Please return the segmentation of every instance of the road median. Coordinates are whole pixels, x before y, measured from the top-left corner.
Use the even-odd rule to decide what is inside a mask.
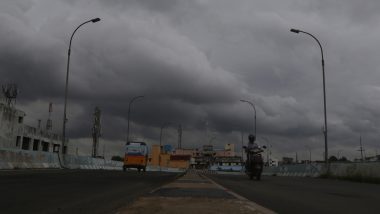
[[[226,189],[199,172],[194,170],[190,170],[183,176],[171,183],[165,185],[136,200],[134,203],[118,211],[118,214],[125,214],[123,213],[134,214],[146,213],[165,214],[180,213],[184,214],[205,213],[213,214],[234,213],[238,214],[253,213],[274,213],[273,211],[256,204]]]

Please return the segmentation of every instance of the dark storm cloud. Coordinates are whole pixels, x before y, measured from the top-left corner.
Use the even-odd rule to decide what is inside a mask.
[[[158,1],[130,1],[112,0],[108,1],[72,0],[52,1],[43,0],[31,1],[14,1],[0,2],[0,84],[13,82],[18,84],[21,92],[19,98],[20,107],[28,113],[30,123],[34,124],[37,119],[46,116],[47,103],[51,101],[55,104],[54,118],[56,131],[60,131],[67,52],[70,35],[77,25],[93,17],[102,17],[102,22],[86,24],[76,34],[73,41],[70,73],[69,114],[68,132],[71,137],[81,139],[90,137],[93,108],[98,105],[102,110],[103,138],[118,142],[125,140],[129,99],[135,96],[146,95],[144,99],[136,101],[132,107],[131,128],[133,136],[157,143],[161,125],[166,121],[183,125],[186,130],[185,144],[191,146],[208,142],[207,133],[217,136],[219,144],[240,142],[240,132],[251,132],[253,112],[249,105],[238,101],[244,98],[253,101],[257,107],[258,135],[268,137],[279,154],[292,154],[307,147],[322,154],[323,141],[322,128],[323,124],[322,81],[319,49],[314,40],[304,35],[288,32],[291,27],[300,28],[314,34],[321,40],[326,56],[327,103],[331,151],[356,149],[358,135],[363,134],[369,149],[375,149],[380,129],[379,56],[380,32],[378,28],[380,2],[374,1],[301,1],[297,0],[275,1],[176,1],[172,0]],[[176,125],[172,125],[167,134],[168,142],[176,142]]]

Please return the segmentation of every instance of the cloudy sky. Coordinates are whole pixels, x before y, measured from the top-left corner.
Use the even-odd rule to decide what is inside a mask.
[[[374,155],[380,144],[380,27],[380,2],[376,0],[279,0],[275,1],[245,0],[67,0],[0,0],[0,84],[16,83],[20,91],[16,107],[26,112],[28,125],[36,126],[38,119],[47,120],[49,101],[54,103],[53,126],[57,132],[61,132],[68,44],[72,32],[80,23],[96,17],[102,18],[100,22],[86,24],[77,31],[73,40],[70,69],[68,116],[68,133],[72,147],[80,147],[82,154],[89,153],[93,110],[96,105],[102,109],[102,142],[108,154],[121,154],[123,142],[126,138],[128,104],[131,98],[141,95],[146,97],[132,103],[130,138],[143,139],[152,144],[158,143],[162,124],[170,121],[173,126],[164,129],[163,140],[165,144],[177,145],[177,124],[183,124],[183,147],[196,147],[206,143],[214,136],[213,144],[220,148],[226,143],[241,144],[241,132],[245,138],[253,128],[253,109],[239,99],[246,99],[255,103],[257,110],[257,133],[260,144],[271,144],[274,156],[294,156],[297,151],[300,158],[307,158],[309,148],[314,159],[322,159],[324,142],[322,130],[323,124],[323,106],[321,57],[318,45],[312,38],[304,34],[290,33],[289,28],[298,28],[313,34],[321,41],[325,53],[328,125],[330,154],[347,156],[351,158],[359,157],[359,136],[362,136],[367,155]]]

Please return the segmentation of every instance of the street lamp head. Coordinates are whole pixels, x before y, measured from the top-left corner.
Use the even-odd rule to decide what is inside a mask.
[[[101,20],[100,18],[93,18],[95,19],[91,19],[91,20],[93,23],[97,22]]]
[[[293,29],[293,28],[289,30],[294,33],[299,33],[301,31],[297,29]]]

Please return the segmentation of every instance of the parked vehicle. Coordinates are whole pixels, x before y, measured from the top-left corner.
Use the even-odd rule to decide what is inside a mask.
[[[261,154],[264,150],[260,148],[257,148],[253,149],[249,149],[251,150],[246,149],[247,157],[246,163],[245,166],[246,170],[246,174],[248,175],[251,180],[252,180],[255,176],[257,180],[260,180],[263,169],[264,162]],[[262,148],[266,148],[265,146]]]
[[[140,172],[142,169],[145,173],[148,160],[148,148],[145,142],[128,142],[126,146],[125,156],[124,160],[123,171],[126,171],[126,169],[131,168],[135,168]]]

